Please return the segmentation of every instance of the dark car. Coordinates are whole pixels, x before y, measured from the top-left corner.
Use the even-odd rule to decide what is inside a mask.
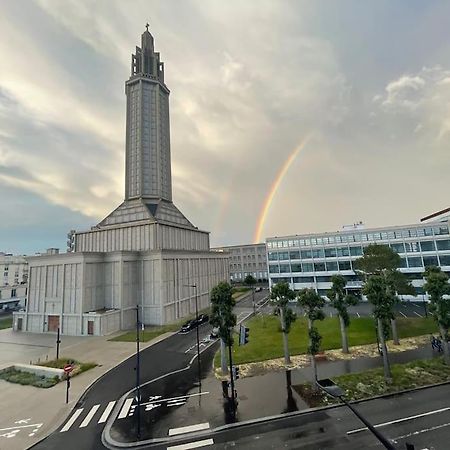
[[[183,324],[180,330],[181,333],[186,333],[190,331],[196,327],[197,326],[197,322],[194,318],[194,320],[190,320]]]
[[[198,317],[198,323],[200,324],[205,323],[209,321],[209,316],[205,314],[200,314]]]

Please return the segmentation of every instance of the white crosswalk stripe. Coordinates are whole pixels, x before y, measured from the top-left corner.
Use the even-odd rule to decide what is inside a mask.
[[[76,420],[81,414],[83,412],[83,408],[79,408],[81,409],[77,409],[70,419],[67,422],[61,430],[60,432],[64,432],[68,431]]]
[[[98,422],[99,423],[105,423],[108,418],[116,402],[117,401],[112,401],[110,402],[109,402],[100,419]]]
[[[98,405],[94,405],[86,416],[82,423],[80,424],[80,428],[84,428],[84,427],[88,426],[93,417],[99,408],[100,406],[100,404],[96,404]]]

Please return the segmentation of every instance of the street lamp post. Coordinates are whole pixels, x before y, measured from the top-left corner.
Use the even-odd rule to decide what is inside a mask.
[[[196,325],[196,333],[197,351],[197,355],[198,375],[198,383],[201,388],[201,369],[200,350],[199,333],[198,312],[198,299],[197,284],[193,284],[191,285],[186,285],[184,286],[196,288],[195,289],[195,303]]]
[[[140,346],[139,327],[140,323],[139,322],[139,307],[137,304],[136,309],[136,384],[137,406],[137,438],[140,439]]]

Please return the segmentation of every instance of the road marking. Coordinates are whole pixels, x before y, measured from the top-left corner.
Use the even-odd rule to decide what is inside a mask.
[[[208,422],[204,423],[203,423],[182,427],[169,429],[169,436],[171,436],[198,431],[205,430],[210,428],[210,426]]]
[[[417,316],[422,318],[423,316],[415,311],[414,310],[414,314],[418,315]]]
[[[360,316],[359,312],[356,312],[358,318],[360,318]]]
[[[170,398],[160,398],[162,397],[158,395],[159,399],[146,402],[139,404],[142,406],[154,403],[169,402],[173,402],[179,400],[184,400],[188,398],[197,396],[209,394],[211,392],[207,391],[202,392],[190,394],[187,394],[183,396],[174,397]]]
[[[82,413],[84,408],[79,408],[81,409],[77,409],[70,419],[67,422],[64,426],[60,431],[61,432],[65,432],[69,430],[73,424],[81,414]]]
[[[436,414],[450,410],[450,407],[445,407],[447,408],[443,408],[412,416],[402,418],[391,421],[378,424],[374,425],[375,428],[387,426],[393,424],[404,422],[409,420],[413,420],[419,418],[431,415]],[[367,430],[367,427],[363,427],[358,429],[352,430],[347,432],[347,435],[354,434],[363,431]]]
[[[420,308],[420,306],[414,303],[413,302],[413,306],[417,307],[415,308]]]
[[[98,405],[94,405],[86,416],[85,418],[80,425],[80,428],[84,428],[84,427],[88,426],[88,425],[100,406],[100,404],[96,404]]]
[[[399,312],[402,316],[406,318],[407,317],[403,312],[399,311]]]
[[[197,441],[179,445],[168,447],[167,446],[167,450],[186,450],[213,445],[214,443],[213,439],[204,439],[206,440]]]
[[[414,435],[416,435],[431,431],[448,426],[450,426],[450,422],[448,423],[446,423],[428,428],[416,431],[394,438],[394,441],[410,437]],[[425,450],[427,449],[422,449]]]
[[[132,398],[128,398],[124,403],[120,412],[118,416],[118,419],[121,419],[127,417],[130,407],[134,399]]]
[[[116,402],[117,401],[113,401],[109,402],[98,422],[99,423],[105,423],[108,418]]]
[[[18,426],[11,427],[5,428],[0,429],[0,432],[4,431],[20,429],[34,427],[39,427],[43,425],[42,423],[40,424],[33,424]]]

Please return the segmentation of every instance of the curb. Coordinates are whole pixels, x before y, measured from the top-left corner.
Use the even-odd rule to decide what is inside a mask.
[[[58,416],[52,426],[50,426],[45,436],[41,436],[39,440],[27,448],[27,450],[31,449],[42,442],[46,439],[58,429],[64,422],[71,413],[76,409],[80,402],[84,400],[85,397],[97,382],[106,375],[113,370],[114,370],[122,364],[129,359],[134,356],[134,353],[129,356],[124,358],[114,366],[109,369],[103,373],[98,375],[95,379],[90,382],[79,396],[75,401],[73,405],[67,410],[67,414],[65,413]],[[154,345],[170,337],[177,332],[168,332],[156,337],[153,341],[152,341],[143,349],[140,351],[144,351]]]

